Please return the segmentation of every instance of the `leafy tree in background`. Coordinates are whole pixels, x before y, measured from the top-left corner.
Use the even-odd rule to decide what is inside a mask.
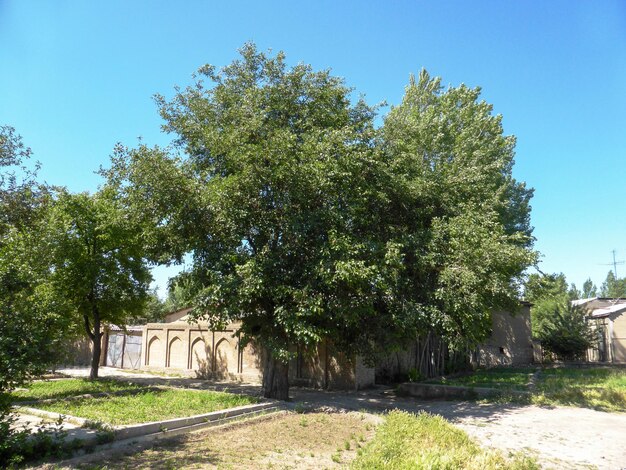
[[[141,316],[133,320],[138,324],[153,322],[158,323],[163,321],[165,316],[168,312],[166,303],[159,298],[156,289],[155,289],[148,292],[146,301],[143,312],[139,315]]]
[[[384,123],[383,131],[384,149],[390,174],[388,218],[389,238],[397,244],[404,265],[398,292],[405,308],[411,308],[414,315],[421,319],[421,332],[432,331],[447,338],[476,343],[484,338],[490,326],[490,313],[495,309],[517,310],[524,270],[536,260],[530,223],[530,202],[532,191],[512,177],[515,137],[503,135],[501,116],[492,114],[492,105],[480,100],[480,88],[471,89],[463,85],[443,90],[440,78],[433,78],[423,70],[417,80],[412,77],[401,104],[391,110]]]
[[[583,284],[581,296],[582,299],[592,298],[597,296],[597,289],[596,285],[592,282],[590,278],[588,278]]]
[[[543,312],[543,320],[539,338],[544,349],[562,360],[580,360],[585,358],[585,352],[594,344],[595,336],[586,319],[586,311],[583,307],[573,306],[570,301],[547,304],[542,307],[551,309]]]
[[[492,106],[478,101],[479,91],[462,86],[443,91],[439,80],[422,73],[418,82],[411,81],[402,104],[391,111],[381,132],[374,128],[375,111],[362,100],[351,103],[351,91],[340,79],[302,64],[288,69],[282,52],[270,58],[250,43],[241,49],[241,59],[218,71],[209,65],[200,69],[196,82],[169,101],[157,96],[165,130],[177,134],[176,149],[117,147],[110,170],[103,171],[119,198],[150,232],[145,234],[152,262],[180,261],[187,251],[193,253],[193,267],[188,274],[196,317],[206,319],[214,329],[234,320],[242,320],[241,337],[258,342],[264,348],[264,393],[269,397],[287,399],[289,346],[311,347],[330,337],[340,350],[372,356],[378,347],[391,347],[430,328],[447,338],[477,341],[487,335],[490,308],[516,308],[523,270],[535,261],[529,220],[531,191],[511,177],[515,138],[503,136],[500,116],[491,116]]]
[[[93,346],[90,378],[97,378],[101,352],[102,327],[105,322],[124,326],[130,318],[141,316],[148,298],[148,289],[151,276],[143,257],[143,245],[141,228],[131,223],[130,219],[111,195],[104,191],[93,195],[61,193],[49,215],[47,235],[52,256],[53,269],[50,280],[55,296],[68,305],[75,325],[82,325]]]
[[[166,313],[169,313],[183,309],[191,306],[194,298],[194,294],[197,289],[194,285],[192,274],[193,273],[183,272],[171,279],[168,288],[168,295],[164,303],[164,309]]]
[[[531,308],[533,336],[540,341],[545,350],[564,360],[580,359],[591,345],[594,337],[590,327],[585,318],[586,313],[583,308],[572,306],[571,301],[575,300],[572,287],[568,290],[566,278],[562,272],[558,274],[531,274],[528,278],[525,291],[525,298],[534,305]]]
[[[613,271],[609,271],[607,275],[606,279],[603,283],[600,289],[599,297],[618,298],[626,298],[626,278],[616,278]]]

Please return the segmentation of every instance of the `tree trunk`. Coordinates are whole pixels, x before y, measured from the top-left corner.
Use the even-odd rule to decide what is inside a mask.
[[[263,396],[266,398],[271,398],[281,400],[289,400],[288,363],[285,363],[280,360],[275,358],[269,351],[266,351],[264,362],[263,381]]]
[[[101,339],[102,335],[99,314],[96,312],[94,312],[94,317],[93,335],[92,339],[93,343],[93,353],[92,357],[90,375],[90,379],[98,379],[98,374],[101,352]]]

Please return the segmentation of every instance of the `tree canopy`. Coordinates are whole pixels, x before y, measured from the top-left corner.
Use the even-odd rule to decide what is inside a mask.
[[[605,280],[601,286],[599,293],[600,297],[619,298],[626,298],[626,278],[617,278],[613,271],[609,271]]]
[[[97,378],[100,358],[102,329],[103,324],[126,325],[129,319],[143,315],[147,300],[149,283],[152,279],[144,258],[143,244],[141,227],[134,224],[107,190],[91,195],[85,193],[75,194],[61,193],[48,215],[46,234],[51,254],[51,265],[50,284],[56,297],[67,304],[73,324],[84,326],[84,331],[93,343],[93,353],[90,377]]]
[[[540,274],[534,273],[529,276],[525,288],[525,298],[533,304],[531,308],[533,337],[539,340],[546,351],[559,359],[569,360],[583,358],[585,351],[593,344],[594,336],[586,319],[587,312],[584,308],[572,306],[572,301],[580,297],[580,294],[573,284],[568,290],[567,282],[564,274]],[[592,288],[591,281],[584,283],[584,291],[589,292]]]
[[[178,91],[171,100],[156,96],[165,130],[176,135],[175,148],[117,148],[110,169],[105,171],[110,187],[149,231],[150,259],[161,262],[180,261],[187,251],[192,253],[193,267],[185,276],[191,287],[194,315],[215,327],[238,320],[243,341],[256,340],[265,350],[264,388],[267,396],[287,398],[287,362],[290,346],[312,347],[325,337],[331,339],[339,349],[368,356],[430,329],[451,339],[480,340],[486,335],[491,308],[515,308],[524,269],[535,261],[529,220],[531,191],[511,177],[515,139],[503,135],[500,116],[493,116],[491,106],[479,100],[480,90],[463,87],[445,89],[425,72],[408,85],[403,103],[390,111],[381,130],[374,125],[377,109],[354,97],[342,79],[304,64],[288,67],[283,54],[267,55],[249,43],[240,50],[241,58],[220,70],[208,65],[199,69],[194,85]]]

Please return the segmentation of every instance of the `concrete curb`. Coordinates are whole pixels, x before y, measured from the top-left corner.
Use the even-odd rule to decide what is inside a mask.
[[[422,399],[450,399],[455,398],[470,399],[490,397],[507,394],[526,396],[530,393],[525,391],[505,390],[492,388],[478,387],[453,386],[448,385],[407,382],[399,385],[396,393],[401,396],[409,396]]]
[[[265,411],[280,406],[274,401],[242,406],[225,410],[221,410],[205,414],[148,423],[144,423],[133,425],[114,427],[115,440],[127,439],[138,436],[162,432],[165,430],[172,430],[204,423],[221,420],[255,412]]]

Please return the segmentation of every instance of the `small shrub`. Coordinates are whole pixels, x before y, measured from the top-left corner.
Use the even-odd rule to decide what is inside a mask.
[[[408,371],[408,378],[410,382],[419,382],[423,380],[424,378],[420,372],[415,368],[413,368]]]

